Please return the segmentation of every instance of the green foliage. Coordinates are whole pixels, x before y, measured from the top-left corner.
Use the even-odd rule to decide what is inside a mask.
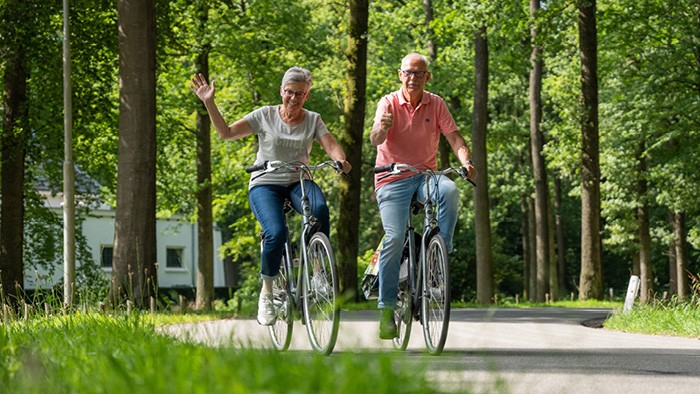
[[[446,98],[463,135],[470,140],[474,80],[473,45],[475,29],[485,25],[489,47],[488,179],[495,279],[498,291],[508,297],[522,291],[522,201],[534,192],[529,150],[528,82],[531,23],[539,29],[538,44],[543,48],[543,111],[544,153],[550,178],[562,180],[560,216],[564,224],[567,291],[575,290],[578,281],[580,210],[580,74],[575,3],[558,0],[546,2],[533,20],[524,1],[433,2],[433,21],[427,27],[421,2],[381,0],[369,3],[367,99],[362,165],[354,170],[362,173],[359,251],[366,257],[375,249],[382,236],[371,171],[376,151],[367,138],[378,101],[384,94],[399,88],[397,73],[401,58],[410,51],[427,54],[429,38],[437,48],[428,90]],[[690,0],[671,2],[652,0],[643,2],[614,2],[598,3],[598,21],[604,286],[623,289],[637,248],[635,208],[644,202],[649,206],[656,289],[663,290],[667,279],[667,244],[672,237],[667,218],[669,210],[686,212],[690,271],[700,269],[699,171],[700,115],[697,3]],[[229,124],[259,106],[279,104],[279,84],[284,71],[293,64],[309,68],[315,78],[307,108],[320,113],[333,134],[338,136],[343,125],[348,14],[345,3],[318,0],[186,1],[157,1],[158,34],[157,105],[157,201],[159,216],[179,215],[196,220],[195,112],[200,104],[188,87],[199,54],[208,53],[210,79],[216,80],[217,103]],[[57,3],[0,1],[0,54],[21,40],[29,69],[29,135],[27,158],[26,249],[27,266],[56,266],[61,248],[61,221],[47,212],[32,190],[39,175],[54,190],[61,189],[63,148],[62,37],[62,11]],[[71,32],[74,150],[75,165],[102,185],[101,200],[110,204],[115,201],[119,103],[117,13],[114,1],[71,1]],[[219,254],[232,257],[244,274],[236,304],[245,306],[257,292],[258,226],[247,204],[248,175],[242,170],[255,159],[256,138],[222,142],[212,131],[212,179],[215,222],[230,235]],[[476,281],[471,187],[460,185],[462,204],[456,235],[451,278],[456,299],[467,301],[474,297]],[[327,173],[318,176],[330,204],[332,222],[337,221],[337,180]],[[87,272],[78,274],[99,293],[99,267],[83,263]],[[648,191],[640,196],[636,190],[638,179],[648,182]],[[208,19],[200,22],[198,6],[208,6]],[[79,246],[79,260],[88,262],[90,252]],[[316,145],[311,161],[322,160],[325,155]],[[638,171],[639,158],[646,160],[647,170]],[[640,140],[646,142],[642,152],[637,152]]]

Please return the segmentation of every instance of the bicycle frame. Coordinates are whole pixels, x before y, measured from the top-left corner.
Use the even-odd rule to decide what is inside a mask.
[[[395,349],[405,350],[410,336],[411,319],[420,320],[428,350],[431,354],[436,355],[442,353],[449,325],[449,304],[450,300],[449,283],[449,269],[445,242],[439,234],[440,230],[435,211],[435,204],[431,191],[431,184],[435,178],[454,172],[473,183],[467,178],[466,169],[450,167],[439,172],[428,168],[422,170],[408,164],[393,164],[374,168],[375,173],[387,172],[389,176],[408,171],[423,175],[425,180],[426,201],[419,203],[413,196],[406,226],[408,253],[408,289],[400,290],[399,299],[399,306],[393,315],[400,329],[399,334],[393,341]],[[415,204],[421,204],[424,215],[421,242],[418,256],[416,256],[416,243],[414,233],[413,218],[417,212]],[[410,302],[410,310],[406,304]]]
[[[312,347],[318,352],[327,355],[332,351],[337,337],[339,318],[339,310],[336,303],[338,289],[337,272],[334,255],[327,236],[319,230],[320,225],[312,213],[311,205],[305,183],[312,178],[312,172],[323,167],[330,166],[340,173],[341,163],[328,161],[314,166],[299,162],[286,163],[278,161],[270,161],[246,168],[246,172],[263,171],[256,178],[272,171],[285,170],[298,173],[301,190],[301,210],[302,222],[300,228],[299,246],[301,257],[296,276],[294,272],[294,254],[289,225],[286,214],[292,209],[289,198],[284,203],[285,238],[283,255],[282,280],[278,278],[273,281],[273,295],[277,316],[282,318],[268,328],[276,350],[286,350],[290,344],[293,322],[293,311],[296,310],[302,313]]]

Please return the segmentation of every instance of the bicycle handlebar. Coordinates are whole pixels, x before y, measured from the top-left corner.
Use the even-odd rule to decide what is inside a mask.
[[[410,164],[398,163],[393,163],[382,166],[374,167],[373,171],[375,174],[386,173],[385,177],[401,173],[401,172],[408,171],[414,172],[420,174],[429,173],[434,176],[439,175],[444,175],[453,172],[457,172],[461,178],[465,179],[474,186],[476,185],[468,176],[468,171],[465,167],[461,166],[457,168],[455,167],[449,167],[440,171],[435,171],[431,169],[420,170]]]
[[[347,176],[342,170],[343,166],[341,161],[326,161],[316,165],[309,165],[299,161],[287,162],[274,160],[272,161],[265,161],[261,163],[246,167],[245,170],[248,173],[259,171],[263,171],[264,173],[276,171],[280,169],[285,169],[292,172],[299,172],[306,170],[314,171],[324,167],[330,166],[337,172]]]

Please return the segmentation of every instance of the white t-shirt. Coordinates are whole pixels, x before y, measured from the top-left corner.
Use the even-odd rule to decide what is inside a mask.
[[[304,118],[302,122],[292,125],[283,122],[279,114],[278,106],[266,106],[257,109],[245,115],[244,119],[251,125],[254,134],[258,136],[258,151],[256,157],[255,164],[260,164],[266,161],[277,160],[286,162],[299,161],[309,164],[309,155],[314,140],[318,140],[329,131],[318,113],[304,109]],[[258,184],[269,184],[288,185],[298,181],[299,174],[291,174],[280,171],[268,173],[263,176],[257,176],[261,172],[253,172],[249,184],[249,189]]]

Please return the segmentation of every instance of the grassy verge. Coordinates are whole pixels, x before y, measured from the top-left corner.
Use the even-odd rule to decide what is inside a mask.
[[[606,329],[647,334],[677,336],[695,338],[700,338],[700,302],[696,301],[678,303],[665,303],[657,302],[650,304],[636,306],[629,311],[623,312],[621,308],[615,310],[614,314],[603,324]]]
[[[389,353],[335,354],[327,358],[306,352],[279,353],[265,350],[235,350],[231,348],[212,348],[180,342],[155,333],[153,321],[135,314],[128,316],[108,316],[97,314],[75,314],[62,317],[52,317],[10,322],[0,326],[0,392],[35,393],[169,393],[328,392],[347,393],[365,392],[380,393],[397,392],[397,381],[405,392],[436,392],[426,379],[426,369],[415,362],[400,362],[407,359],[399,354]]]

